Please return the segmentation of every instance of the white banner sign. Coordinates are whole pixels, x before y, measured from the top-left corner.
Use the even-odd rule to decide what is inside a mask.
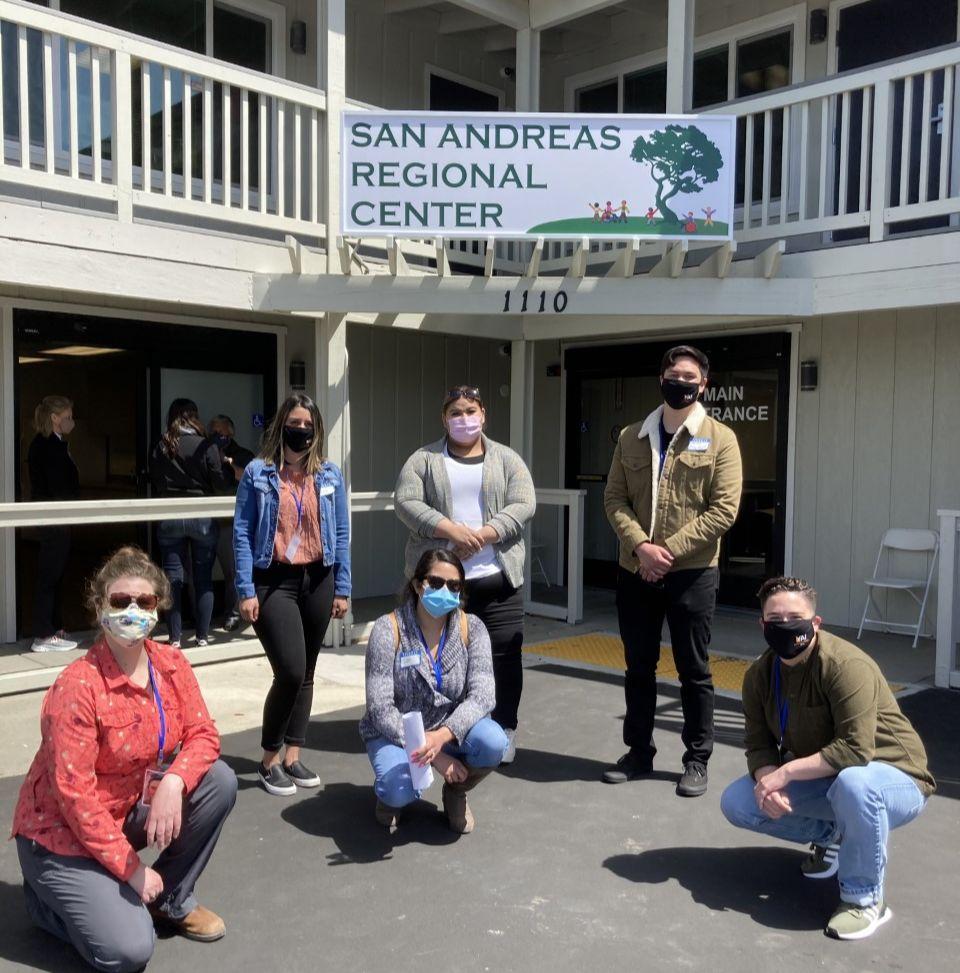
[[[705,237],[732,239],[736,120],[729,116],[677,116],[521,114],[502,113],[366,112],[343,112],[342,143],[342,224],[344,233],[361,236],[436,237],[590,237],[679,239]]]

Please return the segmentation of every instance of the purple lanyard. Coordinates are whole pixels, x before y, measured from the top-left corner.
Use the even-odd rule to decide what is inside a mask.
[[[166,730],[165,714],[157,683],[154,674],[153,667],[148,658],[148,671],[150,683],[152,688],[159,715],[159,730],[158,753],[157,766],[163,765]]]

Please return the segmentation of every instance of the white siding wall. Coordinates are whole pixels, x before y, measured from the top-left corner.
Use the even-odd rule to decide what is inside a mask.
[[[487,432],[493,440],[509,441],[509,397],[501,395],[501,386],[510,386],[510,359],[501,353],[504,343],[485,339],[427,334],[349,323],[347,334],[351,420],[351,462],[352,488],[356,491],[392,491],[401,466],[415,449],[443,435],[440,412],[443,395],[452,386],[468,383],[479,387],[487,405]],[[392,513],[360,514],[354,518],[352,552],[353,583],[356,597],[393,594],[402,583],[403,555],[406,531]]]

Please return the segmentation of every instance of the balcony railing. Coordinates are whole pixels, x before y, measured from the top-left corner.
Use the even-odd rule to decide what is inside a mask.
[[[38,7],[0,0],[0,82],[3,91],[0,100],[0,181],[107,202],[120,220],[131,220],[134,209],[173,214],[181,222],[204,221],[324,236],[321,158],[326,137],[324,92],[233,66]]]

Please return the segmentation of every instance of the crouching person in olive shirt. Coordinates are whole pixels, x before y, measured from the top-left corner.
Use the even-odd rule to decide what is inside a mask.
[[[724,815],[733,825],[813,847],[800,869],[810,879],[839,878],[841,901],[824,931],[836,939],[862,939],[893,916],[884,899],[883,884],[889,831],[916,818],[935,788],[921,740],[900,709],[876,663],[856,647],[823,630],[816,612],[816,593],[804,580],[774,577],[760,588],[761,622],[769,649],[748,668],[742,689],[748,774],[727,787],[720,802]]]

